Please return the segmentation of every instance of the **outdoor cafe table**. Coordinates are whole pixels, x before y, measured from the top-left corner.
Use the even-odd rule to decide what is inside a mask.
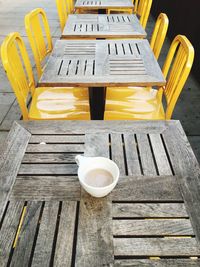
[[[58,40],[55,45],[39,83],[40,86],[50,86],[54,87],[59,86],[65,87],[68,86],[89,87],[89,96],[91,115],[91,119],[103,119],[106,93],[106,86],[162,86],[166,84],[161,70],[147,40],[141,39],[134,39],[132,40]]]
[[[136,15],[120,14],[103,15],[93,14],[73,14],[68,16],[68,20],[64,29],[61,37],[62,39],[77,38],[88,38],[92,39],[99,38],[146,38],[146,33],[139,21]]]
[[[140,121],[136,122],[116,121],[112,122],[98,121],[74,121],[24,122],[20,121],[14,123],[2,149],[0,164],[0,266],[78,266],[82,267],[111,266],[176,266],[189,267],[200,266],[200,243],[200,171],[198,163],[189,144],[181,125],[178,121]],[[90,196],[81,188],[77,176],[77,166],[75,162],[75,156],[83,153],[87,156],[102,156],[111,158],[118,164],[120,171],[120,176],[118,184],[111,194],[106,197],[97,199]],[[16,235],[18,239],[14,242]]]
[[[99,13],[106,13],[106,10],[110,8],[117,9],[125,9],[125,10],[129,9],[133,9],[134,7],[132,0],[77,0],[75,4],[75,9],[80,11],[84,11],[95,10],[99,11]]]

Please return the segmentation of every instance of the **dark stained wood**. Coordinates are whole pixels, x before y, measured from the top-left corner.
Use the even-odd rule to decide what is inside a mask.
[[[8,209],[5,216],[1,229],[0,234],[0,266],[2,267],[7,266],[8,261],[11,249],[12,248],[15,237],[20,219],[24,205],[24,201],[14,202],[11,201],[9,204]]]
[[[73,14],[68,16],[68,20],[64,29],[61,37],[62,39],[77,38],[89,38],[93,39],[98,38],[146,38],[146,32],[142,27],[136,15],[118,14],[105,15],[89,14]]]
[[[112,193],[112,199],[116,201],[136,201],[140,202],[141,201],[181,201],[182,197],[177,183],[175,177],[171,176],[153,176],[155,177],[147,176],[121,176],[117,185]]]
[[[59,230],[57,238],[56,245],[54,260],[54,266],[56,267],[67,266],[65,267],[71,266],[72,256],[73,247],[73,243],[72,241],[74,238],[75,220],[77,205],[77,203],[73,201],[68,202],[64,201],[63,200],[62,205],[59,226]]]
[[[2,148],[2,152],[0,158],[0,219],[2,215],[7,202],[18,171],[21,162],[27,145],[31,134],[18,124],[15,122]]]
[[[130,255],[135,256],[194,256],[199,255],[200,249],[195,238],[178,238],[171,237],[167,238],[127,238],[129,239],[121,238],[114,238],[114,250],[116,256]]]
[[[55,44],[53,52],[50,57],[44,72],[39,82],[39,86],[71,86],[92,87],[119,86],[160,86],[165,85],[165,80],[158,64],[147,40],[139,39],[133,39],[129,40],[82,40],[81,42],[77,40],[58,40]]]
[[[77,177],[63,176],[18,176],[13,187],[11,194],[10,199],[17,200],[17,199],[42,201],[46,200],[80,200],[80,184]]]
[[[86,267],[87,266],[112,266],[113,262],[113,249],[112,232],[111,209],[111,205],[112,207],[110,196],[102,198],[96,199],[92,197],[82,189],[82,192],[80,204],[80,210],[78,230],[76,258],[76,266]],[[85,156],[100,156],[109,157],[109,150],[108,135],[104,134],[105,135],[86,135],[85,144]]]
[[[57,217],[58,213],[59,203],[58,201],[54,202],[50,202],[46,201],[45,204],[42,216],[40,223],[40,227],[39,230],[36,244],[33,257],[32,264],[31,266],[36,267],[45,266],[49,266],[51,258],[53,243],[56,226]]]

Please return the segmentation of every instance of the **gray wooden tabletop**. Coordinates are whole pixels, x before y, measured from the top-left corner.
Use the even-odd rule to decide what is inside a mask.
[[[58,40],[55,45],[53,52],[48,60],[47,65],[39,82],[39,86],[84,86],[88,87],[121,86],[162,86],[166,84],[161,70],[147,40],[141,39],[134,39],[132,40],[62,40]]]
[[[146,38],[146,33],[139,21],[136,15],[118,14],[107,15],[87,14],[73,14],[68,16],[68,19],[65,27],[62,33],[61,39],[78,38],[119,38]]]
[[[75,4],[75,8],[78,9],[86,10],[91,9],[102,9],[113,8],[117,9],[128,8],[132,8],[132,10],[134,6],[132,1],[130,0],[77,0]]]
[[[117,121],[113,122],[93,121],[79,121],[24,122],[20,121],[14,123],[3,148],[0,163],[0,266],[82,266],[153,266],[157,267],[176,266],[188,267],[200,266],[200,196],[200,171],[199,166],[179,121],[162,122],[158,121],[136,122]],[[120,178],[118,184],[112,193],[105,198],[97,199],[91,197],[80,187],[77,177],[77,167],[74,159],[76,154],[84,154],[88,156],[102,156],[111,158],[117,163],[120,169]]]

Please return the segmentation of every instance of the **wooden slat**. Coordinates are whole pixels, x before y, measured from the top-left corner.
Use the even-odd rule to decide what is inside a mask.
[[[160,175],[172,175],[172,171],[168,160],[167,157],[166,152],[163,145],[161,138],[159,134],[151,134],[149,135],[151,143],[155,158],[158,170]]]
[[[22,126],[33,134],[67,134],[65,133],[71,134],[96,133],[110,133],[108,132],[117,133],[122,133],[122,128],[124,133],[133,133],[137,134],[142,133],[162,133],[170,126],[176,125],[176,121],[168,121],[167,123],[163,121],[154,121],[152,124],[152,121],[111,121],[78,121],[74,120],[72,121],[67,121],[36,121],[30,121],[28,122],[18,121],[18,124],[22,125]]]
[[[127,162],[128,174],[131,175],[139,175],[141,174],[141,170],[139,160],[137,149],[137,145],[135,141],[135,137],[134,134],[131,134],[127,133],[125,134],[124,135],[124,139],[126,155]]]
[[[22,212],[24,204],[25,203],[21,201],[17,202],[12,202],[12,200],[9,204],[0,232],[0,266],[2,267],[7,266],[8,261],[9,257],[12,247],[17,230],[20,219]]]
[[[179,218],[184,217],[188,217],[188,215],[186,211],[185,206],[183,203],[113,203],[113,208],[112,206],[113,211],[112,216],[114,217],[121,218],[119,217],[126,218],[124,217],[133,218],[163,218],[169,218],[174,217]]]
[[[152,176],[157,174],[156,169],[154,162],[153,157],[150,146],[148,138],[146,134],[137,134],[137,139],[138,145],[141,161],[143,174],[146,175],[150,175]]]
[[[143,259],[125,260],[116,260],[114,266],[117,267],[139,267],[137,266],[144,267],[167,267],[171,266],[182,267],[199,267],[200,263],[200,260],[184,259],[180,259],[174,258],[176,259],[161,259],[157,260]]]
[[[30,200],[41,200],[39,201],[48,200],[80,200],[80,185],[77,177],[63,176],[18,176],[17,178],[11,194],[10,199],[17,200],[17,199]]]
[[[114,252],[116,256],[144,256],[142,257],[149,256],[196,256],[200,255],[200,249],[195,239],[196,238],[114,238]]]
[[[50,143],[84,143],[84,135],[32,135],[30,139],[29,143],[38,143],[45,142],[49,144]]]
[[[66,267],[71,266],[72,255],[73,251],[73,245],[75,222],[76,211],[77,207],[77,203],[73,201],[68,202],[64,201],[62,203],[62,208],[60,217],[58,233],[56,245],[54,258],[54,262],[53,266],[57,267],[66,266]]]
[[[29,153],[53,153],[62,153],[79,152],[83,152],[83,144],[47,144],[28,144],[26,152]]]
[[[58,200],[57,202],[45,202],[44,211],[43,209],[42,217],[40,222],[40,226],[38,234],[35,248],[33,256],[32,265],[30,265],[34,267],[49,266],[50,263],[53,244],[54,237],[56,226],[57,217],[59,205],[59,204]]]
[[[77,173],[77,165],[75,164],[21,164],[18,174],[19,175],[60,175],[76,175]]]
[[[120,178],[118,184],[115,188],[112,193],[112,199],[116,201],[154,201],[178,201],[183,200],[177,184],[175,177],[171,176],[157,176],[153,177],[149,176],[125,176]]]
[[[28,202],[25,216],[19,236],[12,258],[11,262],[11,266],[15,267],[16,266],[28,266],[30,258],[36,231],[37,226],[42,205],[42,202]]]
[[[120,175],[126,175],[125,164],[124,154],[123,150],[122,135],[120,134],[111,134],[111,147],[112,159],[118,166],[120,171]]]
[[[76,259],[76,266],[108,266],[113,264],[113,254],[112,231],[111,208],[111,203],[110,196],[105,197],[97,199],[92,197],[83,190],[80,203],[80,210],[78,230],[77,244]],[[100,134],[96,135],[86,135],[85,142],[85,156],[102,156],[109,157],[109,142],[107,133],[103,135]]]
[[[22,159],[27,145],[30,137],[30,133],[26,131],[26,130],[16,123],[14,123],[12,128],[4,144],[0,158],[0,218],[1,218],[12,188]]]
[[[189,219],[148,219],[144,220],[140,219],[142,220],[114,220],[113,223],[113,234],[116,236],[121,235],[121,236],[125,235],[130,236],[164,236],[189,236],[194,235],[191,224]]]
[[[52,153],[54,154],[48,153],[43,153],[45,154],[39,153],[34,153],[28,154],[26,153],[23,158],[22,163],[47,163],[51,164],[56,163],[75,163],[75,156],[78,154],[68,153]]]

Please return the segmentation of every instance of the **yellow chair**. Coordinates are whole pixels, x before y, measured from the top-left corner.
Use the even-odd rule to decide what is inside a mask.
[[[89,108],[88,101],[84,101],[76,100],[73,94],[69,95],[69,90],[65,88],[48,88],[40,87],[36,88],[33,74],[32,69],[26,48],[24,43],[22,39],[18,33],[12,33],[7,36],[3,43],[1,47],[1,54],[2,62],[8,78],[14,91],[20,107],[24,120],[39,120],[46,119],[44,120],[56,119],[85,120],[90,118]],[[31,95],[32,99],[30,106],[29,111],[27,107],[28,100]]]
[[[32,11],[25,16],[25,26],[27,34],[33,53],[36,65],[38,76],[38,78],[40,78],[44,70],[45,66],[42,66],[45,59],[46,59],[47,55],[51,53],[53,48],[49,25],[48,22],[47,17],[43,9],[39,8],[37,8]],[[78,88],[68,87],[68,88],[70,95],[73,91],[75,97],[79,98],[82,100],[87,100],[88,98],[88,89],[86,88]]]
[[[68,12],[71,13],[71,8],[69,0],[68,1],[64,0],[56,0],[57,9],[60,23],[61,31],[62,33],[65,26],[68,16]]]
[[[149,100],[131,100],[128,102],[120,102],[120,109],[115,109],[115,104],[113,103],[106,103],[106,111],[104,117],[105,120],[125,119],[136,120],[154,120],[158,119],[163,120],[167,120],[171,119],[172,114],[177,101],[190,72],[193,63],[194,57],[194,49],[192,45],[186,37],[179,34],[173,41],[166,59],[165,63],[163,67],[163,74],[167,81],[166,86],[159,88],[158,91],[153,89],[145,93],[149,95]],[[164,108],[162,103],[163,93],[166,101],[166,111]],[[116,106],[118,106],[117,102]]]
[[[162,13],[158,16],[152,35],[150,43],[150,45],[154,54],[156,58],[157,59],[158,59],[166,36],[169,24],[169,20],[166,14]]]
[[[150,45],[155,56],[157,60],[159,56],[165,39],[168,28],[169,22],[169,20],[166,14],[162,13],[158,16],[152,35],[150,43]],[[123,98],[128,98],[127,101],[129,98],[134,99],[146,99],[147,97],[148,101],[150,96],[145,92],[150,90],[149,87],[144,88],[140,87],[115,87],[117,88],[108,87],[107,90],[107,99],[112,100],[126,100]]]
[[[121,12],[119,13],[124,12],[130,14],[134,13],[133,12],[138,15],[140,19],[140,23],[145,30],[149,16],[152,4],[152,0],[136,0],[134,1],[133,2],[134,6],[134,10],[125,8],[117,9],[111,8],[107,10],[107,14],[111,14],[112,12],[116,13]]]
[[[51,53],[53,49],[52,39],[51,36],[50,29],[47,18],[46,14],[42,8],[37,8],[32,11],[25,16],[25,26],[27,34],[33,53],[34,58],[36,65],[38,76],[40,78],[43,72],[44,68],[42,65],[47,55]]]

